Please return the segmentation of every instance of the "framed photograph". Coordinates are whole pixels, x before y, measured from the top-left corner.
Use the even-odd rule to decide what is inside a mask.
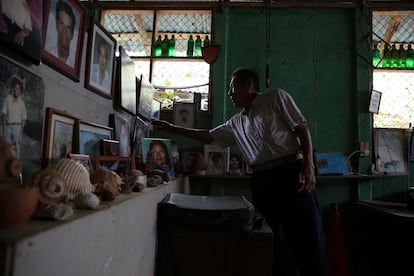
[[[154,169],[158,169],[163,171],[167,173],[170,177],[174,177],[175,175],[172,153],[172,147],[170,139],[156,138],[142,138],[142,144],[143,160],[145,164],[145,170],[150,171]]]
[[[2,26],[0,33],[0,44],[5,45],[28,59],[35,64],[39,65],[41,61],[43,12],[43,1],[39,0],[21,1],[17,1],[1,0],[2,4],[0,11],[0,23]]]
[[[138,98],[137,94],[139,78],[137,78],[136,73],[135,64],[133,60],[122,46],[119,46],[119,55],[117,59],[117,80],[117,88],[115,92],[114,102],[116,106],[132,115],[137,116],[137,102]]]
[[[0,108],[2,108],[2,119],[4,123],[0,123],[0,135],[6,138],[8,142],[14,146],[14,150],[21,161],[23,166],[23,179],[27,179],[36,172],[41,169],[43,152],[42,151],[43,143],[46,138],[42,139],[45,119],[44,104],[45,85],[43,79],[39,76],[31,72],[4,58],[0,57]],[[14,90],[22,90],[17,102],[14,100],[13,93]],[[24,120],[24,125],[23,129],[15,123],[15,125],[5,124],[10,121],[16,123]]]
[[[229,163],[230,149],[229,147],[223,148],[221,146],[212,144],[208,144],[204,145],[204,157],[207,164],[207,167],[206,174],[212,175],[216,175],[227,174],[228,170]]]
[[[143,120],[138,116],[136,116],[135,119],[132,138],[133,150],[134,154],[133,155],[137,157],[142,159],[142,139],[149,136],[150,131],[149,124]]]
[[[180,154],[182,155],[181,161],[182,159],[182,171],[185,172],[198,172],[205,171],[206,169],[206,163],[202,152],[192,151],[184,151]]]
[[[75,160],[80,163],[88,170],[90,176],[93,172],[93,168],[89,155],[78,154],[74,154],[72,153],[68,155],[69,158]]]
[[[195,103],[174,103],[173,108],[173,124],[184,127],[193,128],[194,128],[195,124],[195,120],[196,110],[197,107]]]
[[[154,99],[152,101],[152,119],[156,119],[158,120],[160,119],[160,115],[162,102],[160,100]]]
[[[374,90],[373,89],[370,96],[369,111],[369,112],[373,113],[378,114],[379,110],[382,93],[378,91]]]
[[[408,174],[408,142],[407,131],[403,129],[373,128],[374,140],[374,145],[376,165],[377,172],[381,174],[406,175]]]
[[[115,52],[116,40],[105,30],[103,26],[95,22],[92,22],[89,33],[86,71],[85,86],[88,89],[106,98],[112,98],[112,91],[114,75],[115,58]]]
[[[130,124],[128,120],[115,114],[111,113],[109,116],[109,126],[113,128],[114,132],[114,140],[118,140],[119,142],[119,155],[122,156],[131,156],[131,128]]]
[[[46,168],[51,162],[57,160],[61,158],[67,158],[68,154],[72,152],[73,139],[74,139],[75,126],[77,118],[63,111],[62,111],[48,107],[46,110],[46,121],[44,135],[43,157],[42,164],[42,168]]]
[[[229,162],[228,173],[231,175],[244,175],[244,161],[242,155],[238,153],[231,153],[229,160]]]
[[[96,156],[95,159],[95,169],[108,169],[113,171],[123,178],[124,177],[132,170],[136,170],[135,163],[135,158],[133,157],[111,156]]]
[[[153,107],[154,101],[153,103],[154,94],[156,90],[154,86],[143,76],[141,75],[140,79],[137,78],[137,93],[138,97],[137,102],[137,114],[147,121],[151,120],[153,116]]]
[[[107,139],[102,139],[101,142],[101,155],[108,156],[119,156],[119,141],[115,140]]]
[[[101,144],[101,140],[106,139],[112,139],[113,135],[113,128],[105,126],[80,120],[76,120],[75,132],[77,136],[76,143],[77,147],[75,153],[89,155],[92,160],[96,156],[100,155]]]
[[[45,0],[45,20],[43,23],[42,61],[73,80],[79,82],[84,33],[84,23],[86,10],[80,2],[76,0]]]

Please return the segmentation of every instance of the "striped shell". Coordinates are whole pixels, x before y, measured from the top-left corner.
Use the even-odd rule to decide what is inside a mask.
[[[73,199],[79,194],[83,192],[94,192],[94,188],[90,181],[89,174],[88,170],[80,163],[72,159],[64,158],[59,160],[55,163],[51,165],[52,169],[60,173],[67,183],[68,187],[68,199]]]

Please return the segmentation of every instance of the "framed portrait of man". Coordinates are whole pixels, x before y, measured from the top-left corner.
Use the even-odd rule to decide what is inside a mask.
[[[48,15],[43,22],[43,32],[42,55],[44,62],[53,68],[75,81],[79,82],[84,33],[84,23],[86,10],[79,1],[71,0],[45,0],[45,14]]]
[[[87,61],[86,70],[85,87],[90,90],[106,98],[112,98],[113,78],[114,80],[115,52],[116,40],[99,24],[95,22],[92,22],[89,33]]]

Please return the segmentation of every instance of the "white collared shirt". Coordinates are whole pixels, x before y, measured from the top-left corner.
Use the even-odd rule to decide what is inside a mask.
[[[300,149],[299,141],[297,135],[292,131],[297,125],[306,121],[304,117],[291,96],[284,89],[276,89],[264,94],[260,94],[252,101],[252,106],[246,115],[242,112],[236,114],[224,123],[209,131],[212,136],[219,145],[226,147],[236,143],[243,155],[246,161],[250,165],[260,164],[267,161],[298,153]]]

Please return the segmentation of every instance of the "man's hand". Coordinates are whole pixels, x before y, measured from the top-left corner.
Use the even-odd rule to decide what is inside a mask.
[[[168,122],[164,120],[158,120],[154,119],[152,120],[151,121],[151,122],[153,126],[157,126],[159,130],[167,130],[172,127],[172,126],[173,125]]]
[[[313,166],[307,166],[305,165],[299,175],[299,181],[301,184],[301,188],[300,186],[299,192],[311,192],[315,190],[316,184],[316,179]]]

